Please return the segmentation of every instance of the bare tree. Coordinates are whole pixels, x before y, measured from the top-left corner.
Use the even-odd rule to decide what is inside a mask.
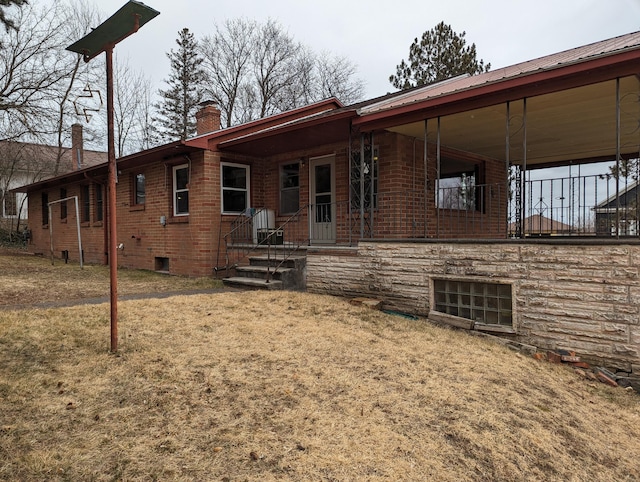
[[[72,5],[56,2],[44,8],[30,4],[16,11],[12,20],[14,27],[8,30],[5,40],[0,46],[0,125],[8,138],[59,146],[60,153],[55,163],[54,173],[58,172],[64,143],[68,140],[71,124],[77,119],[73,106],[73,99],[78,89],[80,73],[92,75],[98,65],[82,69],[80,57],[64,51],[72,38],[78,38],[89,30],[90,25],[97,20],[97,12],[85,3],[79,2]]]
[[[280,112],[333,96],[346,103],[354,102],[363,97],[364,83],[355,77],[356,67],[345,58],[326,54],[318,56],[309,48],[297,42],[273,19],[261,24],[242,18],[228,21],[217,26],[214,34],[203,39],[200,43],[207,79],[204,85],[205,94],[220,106],[223,126],[229,126]]]
[[[143,72],[132,69],[127,60],[117,59],[114,70],[114,117],[117,158],[141,149],[145,149],[151,147],[151,117],[150,113],[151,99],[151,81]]]
[[[354,103],[363,98],[364,94],[364,83],[361,79],[355,78],[357,71],[356,66],[349,61],[346,57],[334,56],[324,52],[316,61],[316,67],[318,74],[318,78],[319,98],[336,97],[346,104]]]
[[[242,19],[226,20],[222,26],[216,25],[214,34],[203,38],[201,45],[204,61],[203,65],[208,75],[205,90],[208,96],[220,106],[223,125],[227,127],[239,122],[240,118],[234,117],[239,99],[243,94],[243,87],[250,82],[249,78],[251,71],[252,41],[257,24],[253,21]]]
[[[27,0],[0,0],[0,22],[5,26],[5,30],[9,30],[11,28],[15,28],[15,24],[11,18],[6,15],[5,9],[9,7],[14,6],[20,7],[28,3]]]

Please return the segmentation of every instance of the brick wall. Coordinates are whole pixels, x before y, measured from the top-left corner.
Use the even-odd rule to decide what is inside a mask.
[[[307,291],[345,296],[368,296],[381,298],[389,308],[425,316],[429,314],[432,302],[432,282],[434,278],[506,283],[512,285],[515,339],[546,349],[573,349],[588,359],[597,360],[609,365],[640,372],[640,244],[609,245],[605,244],[485,243],[478,242],[456,243],[423,242],[407,243],[361,242],[357,249],[346,252],[314,250],[309,252],[307,262]]]

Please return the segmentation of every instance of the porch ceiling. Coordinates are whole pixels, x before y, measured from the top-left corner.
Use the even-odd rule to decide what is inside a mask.
[[[613,80],[526,99],[526,117],[524,113],[524,100],[511,102],[509,106],[509,131],[510,143],[509,156],[512,164],[523,164],[523,149],[526,125],[526,162],[529,167],[558,165],[572,161],[614,160],[616,151],[616,82]],[[497,159],[506,159],[507,103],[487,107],[441,117],[440,139],[442,145]],[[620,143],[622,156],[632,156],[638,154],[640,142],[640,81],[636,75],[620,79]],[[391,127],[387,130],[424,139],[424,121]],[[437,140],[437,119],[429,119],[427,125],[427,139],[434,144]]]
[[[356,114],[351,110],[342,110],[338,112],[328,113],[313,120],[306,122],[287,124],[277,129],[269,129],[226,141],[219,144],[219,150],[257,157],[262,157],[309,149],[320,146],[341,142],[347,143],[350,129],[350,121]]]

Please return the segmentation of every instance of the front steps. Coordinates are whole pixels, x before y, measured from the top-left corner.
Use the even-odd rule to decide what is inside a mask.
[[[260,289],[275,290],[279,289],[294,290],[304,290],[306,285],[305,280],[306,258],[304,255],[291,256],[274,272],[275,267],[283,260],[281,258],[275,259],[271,259],[266,255],[257,255],[249,257],[249,265],[239,266],[235,268],[235,276],[224,278],[223,283],[228,286],[239,287],[249,289]],[[271,277],[267,283],[267,273],[269,271]]]

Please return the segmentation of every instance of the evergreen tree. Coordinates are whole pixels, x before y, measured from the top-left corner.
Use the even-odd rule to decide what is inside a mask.
[[[168,85],[168,90],[158,90],[161,100],[156,106],[159,116],[156,120],[156,129],[163,141],[189,138],[196,133],[195,111],[202,100],[202,84],[204,80],[204,73],[201,65],[203,60],[199,52],[198,45],[193,34],[186,27],[180,31],[176,42],[178,46],[177,51],[171,50],[167,55],[170,60],[170,69],[169,79],[165,81]]]
[[[476,59],[476,44],[466,45],[465,32],[458,34],[452,30],[452,27],[441,22],[431,30],[424,32],[421,39],[416,38],[410,47],[409,56],[407,62],[403,59],[397,67],[396,74],[389,77],[390,84],[399,89],[405,89],[422,85],[426,85],[467,73],[472,75],[489,71],[490,65]]]

